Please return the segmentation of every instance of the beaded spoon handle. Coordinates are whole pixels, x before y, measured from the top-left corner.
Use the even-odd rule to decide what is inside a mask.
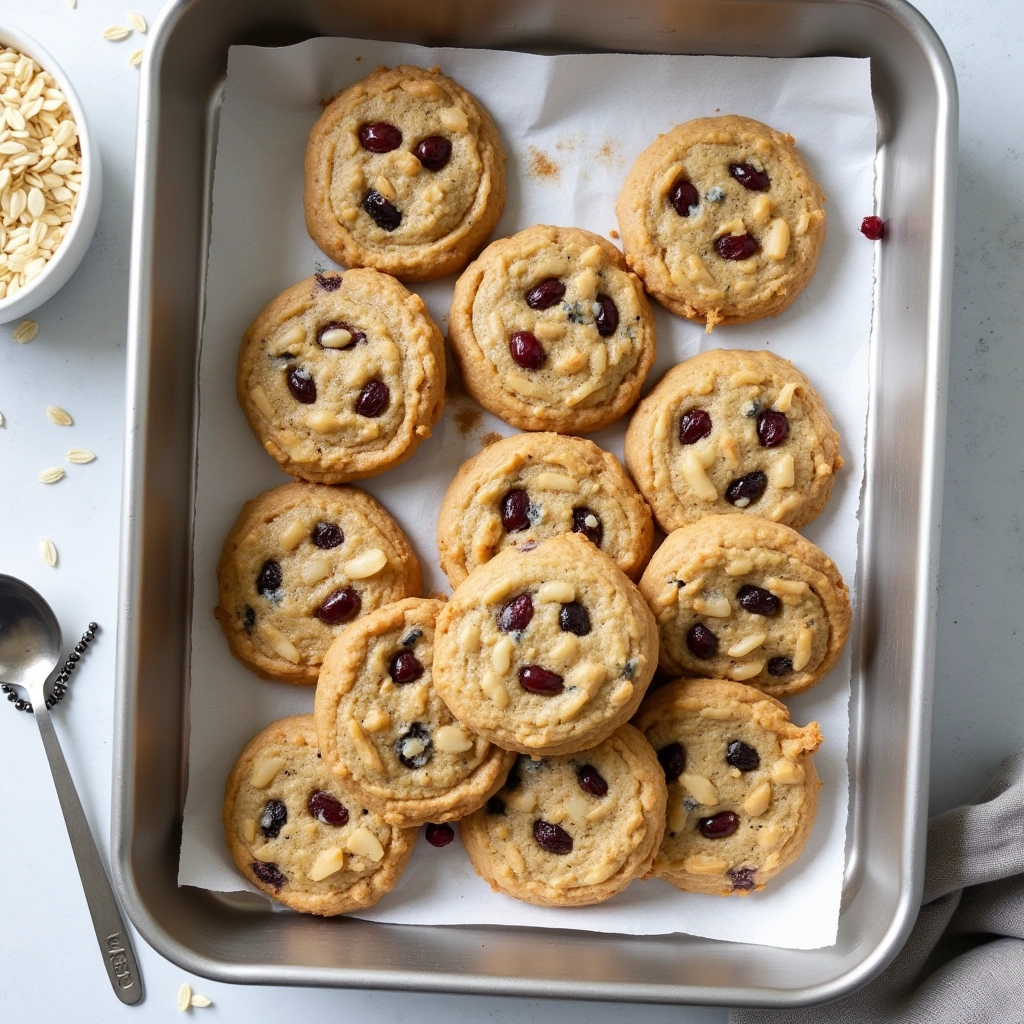
[[[81,879],[95,932],[103,955],[108,977],[117,996],[123,1003],[136,1004],[143,998],[142,980],[128,931],[122,918],[101,858],[58,741],[50,714],[52,699],[45,696],[45,685],[61,658],[62,639],[60,627],[51,608],[35,590],[13,577],[0,574],[0,678],[9,686],[19,686],[28,692],[34,717],[39,728]]]

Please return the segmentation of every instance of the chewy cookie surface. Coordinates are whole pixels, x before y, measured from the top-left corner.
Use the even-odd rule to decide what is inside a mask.
[[[405,827],[456,819],[477,808],[502,784],[515,756],[494,746],[457,723],[433,687],[432,672],[435,619],[444,602],[436,600],[409,599],[382,607],[348,628],[330,648],[322,666],[316,692],[315,715],[323,760],[342,782],[388,822]]]
[[[460,584],[470,572],[506,548],[572,531],[588,538],[629,576],[636,579],[649,559],[653,543],[653,525],[650,510],[615,457],[586,439],[545,432],[514,435],[491,445],[462,465],[449,487],[439,513],[438,538],[441,565],[454,587]]]
[[[318,483],[340,483],[379,473],[407,459],[430,433],[443,409],[445,375],[444,340],[419,298],[390,276],[370,269],[318,274],[291,287],[268,304],[246,331],[239,354],[236,394],[252,430],[268,452],[289,475]]]
[[[789,362],[767,351],[717,350],[705,352],[673,367],[641,402],[627,427],[624,460],[662,528],[669,532],[713,513],[743,512],[795,527],[807,524],[821,512],[831,494],[835,472],[844,464],[839,452],[839,439],[824,404],[806,376]]]
[[[237,867],[261,892],[298,911],[327,917],[372,905],[394,887],[413,850],[417,830],[391,827],[343,788],[319,756],[312,714],[276,721],[252,739],[239,756],[227,781],[223,813],[226,842]]]
[[[666,786],[655,753],[637,730],[625,724],[598,745],[571,756],[545,757],[536,761],[521,755],[504,787],[485,807],[460,821],[461,838],[475,870],[495,890],[530,903],[561,907],[592,905],[611,898],[650,869],[665,829]]]
[[[438,616],[434,658],[434,685],[456,718],[474,731],[506,749],[538,755],[568,753],[594,745],[627,720],[637,708],[653,674],[657,658],[657,631],[654,618],[637,589],[613,562],[581,534],[563,534],[539,543],[504,550],[462,582]]]
[[[468,392],[489,411],[522,430],[548,430],[576,434],[597,430],[615,421],[634,404],[656,353],[652,314],[639,280],[630,272],[620,251],[604,238],[582,229],[539,225],[491,243],[458,279],[449,316],[449,339]]]
[[[421,568],[405,536],[388,512],[370,496],[354,488],[292,483],[275,488],[246,503],[225,540],[217,570],[220,600],[215,612],[235,656],[260,675],[295,683],[316,684],[324,655],[337,635],[349,622],[392,601],[421,594]]]
[[[343,265],[373,267],[408,281],[424,281],[460,270],[491,233],[501,214],[505,200],[504,157],[495,123],[470,93],[435,70],[401,66],[377,69],[366,78],[341,92],[328,106],[310,133],[305,160],[305,217],[310,236],[327,255]]]
[[[817,722],[800,728],[791,723],[785,705],[751,687],[723,680],[697,679],[672,682],[648,696],[634,722],[658,754],[668,785],[668,810],[666,832],[651,872],[685,891],[727,895],[758,890],[800,856],[812,828],[821,784],[810,758],[823,741]]]
[[[778,698],[801,692],[820,682],[838,659],[849,633],[851,614],[848,591],[836,567],[822,551],[788,527],[750,516],[712,516],[672,533],[654,555],[638,586],[658,621],[660,666],[671,675],[714,677],[742,681]]]
[[[616,208],[626,259],[654,297],[673,312],[711,327],[718,323],[740,323],[775,315],[789,306],[813,275],[825,234],[824,197],[791,137],[749,118],[729,115],[690,121],[657,138],[637,159],[628,175]]]

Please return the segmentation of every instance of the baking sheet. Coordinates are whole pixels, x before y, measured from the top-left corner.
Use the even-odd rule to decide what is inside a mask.
[[[237,346],[248,323],[272,296],[316,269],[332,265],[306,236],[302,213],[302,159],[306,137],[327,98],[381,64],[438,65],[477,95],[497,121],[508,157],[508,203],[495,235],[508,234],[538,222],[576,225],[607,235],[615,225],[613,205],[632,159],[658,134],[682,121],[719,112],[746,114],[793,133],[828,197],[829,235],[815,278],[793,306],[773,321],[716,330],[712,335],[657,308],[659,354],[649,384],[679,360],[709,347],[770,347],[805,370],[823,394],[842,437],[845,464],[826,512],[804,532],[833,558],[853,589],[867,402],[873,248],[855,230],[872,205],[875,123],[867,61],[847,58],[779,59],[617,55],[545,57],[502,52],[427,48],[362,40],[320,39],[281,49],[232,47],[219,130],[200,380],[199,458],[195,522],[190,755],[179,883],[223,891],[247,888],[225,850],[219,817],[223,782],[245,740],[274,718],[312,710],[313,691],[260,680],[232,659],[211,611],[217,601],[215,570],[220,545],[244,500],[286,479],[253,438],[233,396]],[[395,891],[358,916],[380,921],[425,924],[497,923],[640,934],[676,932],[795,948],[815,948],[835,942],[842,884],[848,795],[847,752],[850,657],[848,650],[824,683],[789,702],[795,722],[818,719],[827,740],[815,761],[824,783],[815,829],[802,859],[761,894],[727,900],[679,892],[661,881],[638,882],[607,904],[570,910],[533,907],[493,893],[476,877],[458,843],[437,851],[422,841]],[[394,513],[421,556],[426,587],[449,592],[436,558],[435,513],[455,469],[493,433],[514,433],[456,391],[432,437],[399,469],[361,484]],[[443,331],[455,278],[416,287]],[[625,420],[593,437],[620,456]]]

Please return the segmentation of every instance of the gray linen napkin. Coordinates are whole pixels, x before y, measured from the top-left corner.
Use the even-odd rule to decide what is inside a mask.
[[[929,821],[926,872],[921,912],[906,945],[883,973],[855,994],[825,1005],[788,1011],[735,1010],[730,1024],[1022,1024],[1024,1020],[1024,751],[1004,759],[997,774],[975,804],[955,808]]]

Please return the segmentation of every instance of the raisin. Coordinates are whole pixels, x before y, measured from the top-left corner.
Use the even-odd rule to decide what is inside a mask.
[[[729,764],[743,772],[749,772],[757,769],[760,765],[760,757],[758,751],[741,740],[733,740],[728,744],[725,759]]]
[[[571,852],[573,848],[573,841],[571,836],[559,826],[539,819],[534,822],[533,829],[533,834],[538,845],[547,852],[557,855],[565,855]]]

